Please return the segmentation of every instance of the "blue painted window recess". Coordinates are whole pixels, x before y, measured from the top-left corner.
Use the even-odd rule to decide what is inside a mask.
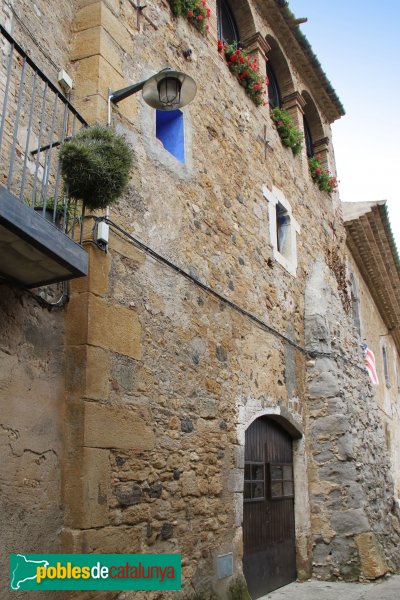
[[[180,110],[168,111],[164,111],[156,110],[156,137],[166,150],[172,154],[176,159],[182,163],[185,163],[184,146],[184,125],[183,114]]]

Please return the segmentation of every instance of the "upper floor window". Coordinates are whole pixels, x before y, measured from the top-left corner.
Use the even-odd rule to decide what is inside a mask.
[[[281,99],[281,95],[279,85],[274,71],[269,60],[267,63],[267,76],[269,81],[268,90],[268,95],[269,103],[271,108],[275,108],[280,107],[282,103]]]
[[[217,14],[218,34],[218,38],[224,42],[228,44],[235,42],[239,42],[239,34],[237,26],[232,12],[227,1],[225,0],[217,0]]]
[[[274,187],[270,190],[264,186],[263,189],[263,194],[268,202],[268,211],[270,240],[275,260],[281,264],[291,275],[296,276],[297,262],[297,235],[300,230],[299,225],[293,216],[290,204],[286,199],[281,191]]]
[[[350,287],[352,306],[352,313],[353,321],[359,335],[361,335],[360,316],[360,305],[358,291],[354,275],[355,274],[351,273],[350,276],[351,289]]]
[[[390,379],[388,362],[387,351],[386,345],[382,345],[382,353],[383,365],[384,373],[385,383],[387,387],[390,387]]]
[[[176,159],[182,163],[186,163],[185,162],[184,123],[183,114],[180,110],[166,111],[156,110],[156,138],[169,153],[173,155]]]
[[[310,126],[306,117],[304,115],[303,119],[304,133],[304,137],[306,149],[307,157],[311,159],[314,155],[314,147],[312,134]]]

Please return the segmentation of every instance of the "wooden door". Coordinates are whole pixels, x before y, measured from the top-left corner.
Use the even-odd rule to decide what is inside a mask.
[[[248,588],[253,600],[296,579],[295,525],[294,520],[294,496],[292,440],[289,434],[277,423],[266,418],[260,418],[251,424],[246,432],[245,443],[245,471],[243,527],[244,549],[243,566]]]

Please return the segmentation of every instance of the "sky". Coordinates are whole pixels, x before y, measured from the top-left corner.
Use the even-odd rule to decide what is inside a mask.
[[[306,36],[345,108],[346,115],[334,123],[332,127],[340,195],[342,201],[364,201],[387,200],[392,231],[400,255],[400,36],[399,32],[400,12],[400,0],[330,0],[289,0],[289,7],[298,18],[307,16],[308,22],[299,26]]]

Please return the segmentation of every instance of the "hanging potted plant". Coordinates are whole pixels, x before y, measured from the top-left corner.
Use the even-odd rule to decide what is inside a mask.
[[[116,202],[126,189],[133,160],[132,152],[124,138],[109,128],[101,125],[96,125],[81,130],[77,135],[63,145],[60,150],[60,156],[61,172],[69,194],[73,198],[81,200],[86,208],[93,210],[103,209]]]

